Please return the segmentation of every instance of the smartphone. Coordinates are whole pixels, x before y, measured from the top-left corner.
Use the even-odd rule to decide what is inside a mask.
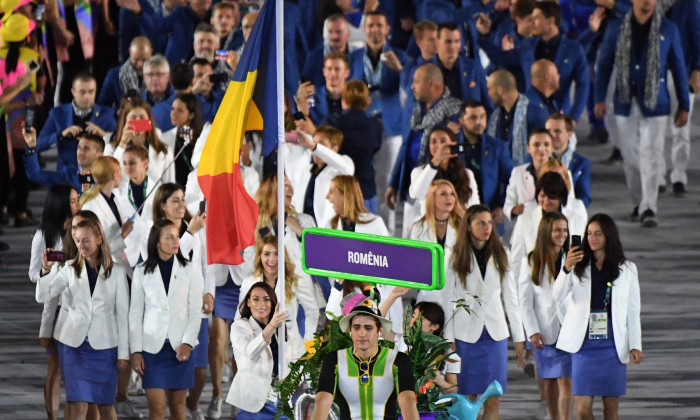
[[[297,132],[285,132],[285,143],[292,143],[296,144],[299,143],[299,136]]]
[[[150,119],[141,119],[137,120],[133,120],[127,122],[132,127],[135,132],[150,132],[152,129],[152,125]]]
[[[34,109],[30,107],[27,107],[26,109],[25,126],[24,130],[27,132],[31,132],[33,124],[34,114]]]
[[[200,214],[204,214],[206,211],[206,200],[201,200],[199,204],[199,212]]]
[[[35,11],[35,20],[38,21],[42,21],[44,16],[45,10],[45,5],[43,4],[38,4]]]
[[[456,143],[458,144],[450,145],[450,153],[453,154],[463,154],[464,152],[464,144],[462,143]]]
[[[56,262],[65,262],[65,252],[61,251],[48,251],[46,254],[47,261]]]
[[[220,49],[215,51],[215,55],[217,59],[222,60],[226,60],[228,57],[228,52],[229,51]]]
[[[387,53],[383,52],[380,55],[380,61],[385,62],[387,61]]]
[[[581,246],[581,236],[579,235],[572,235],[571,238],[571,246],[572,248]]]
[[[304,115],[301,111],[300,111],[293,113],[293,120],[295,121],[304,120],[306,119]]]
[[[220,83],[227,82],[229,79],[229,75],[225,73],[220,73],[218,74],[213,74],[209,75],[209,78],[210,82],[215,84]]]
[[[91,174],[79,174],[78,176],[79,184],[88,184],[92,185],[95,183],[94,180],[94,179]]]
[[[35,73],[39,71],[40,67],[39,63],[35,60],[34,59],[30,59],[27,63],[27,66],[29,70],[31,73]]]

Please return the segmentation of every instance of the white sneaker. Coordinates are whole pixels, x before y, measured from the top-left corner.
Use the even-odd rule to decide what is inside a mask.
[[[222,400],[220,396],[216,396],[209,405],[207,412],[207,417],[211,419],[221,419]]]
[[[232,378],[232,369],[229,363],[226,363],[223,368],[222,373],[222,383],[227,383],[231,382]]]
[[[125,416],[132,419],[143,419],[144,415],[138,411],[131,400],[127,400],[120,402],[116,402],[115,407],[116,413],[119,415]]]
[[[548,420],[549,418],[549,414],[547,405],[545,401],[540,401],[538,404],[537,413],[537,417],[535,417],[539,420]]]
[[[200,408],[197,409],[193,411],[188,408],[188,412],[189,416],[187,416],[193,420],[206,420]]]

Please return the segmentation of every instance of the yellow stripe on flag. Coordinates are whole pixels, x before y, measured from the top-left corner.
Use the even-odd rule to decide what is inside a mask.
[[[197,176],[209,175],[213,176],[223,173],[231,173],[235,164],[239,162],[240,152],[246,131],[258,131],[263,129],[263,119],[260,111],[252,99],[258,73],[257,70],[248,73],[245,82],[231,81],[214,120],[202,153]]]

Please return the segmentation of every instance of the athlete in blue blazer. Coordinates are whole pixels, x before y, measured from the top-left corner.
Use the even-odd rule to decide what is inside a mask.
[[[55,146],[58,146],[58,158],[56,170],[60,172],[64,166],[73,167],[77,167],[76,155],[78,143],[77,138],[73,137],[64,138],[61,134],[63,130],[74,125],[73,114],[73,105],[70,103],[51,109],[47,120],[37,139],[37,151],[43,151]],[[110,132],[114,131],[116,128],[113,109],[95,104],[88,121],[93,123],[105,131]]]
[[[488,93],[486,82],[486,77],[483,69],[479,61],[468,58],[462,55],[460,55],[456,64],[459,68],[461,81],[460,82],[461,92],[451,92],[452,96],[460,99],[464,101],[473,100],[484,104],[488,114],[490,115],[494,108]],[[441,64],[438,62],[439,58],[437,55],[431,62],[442,68]]]

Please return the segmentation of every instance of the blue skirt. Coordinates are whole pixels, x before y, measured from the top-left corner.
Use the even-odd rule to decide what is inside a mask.
[[[153,388],[174,390],[181,389],[188,389],[194,387],[194,370],[195,364],[194,359],[191,355],[187,360],[182,362],[177,360],[175,351],[167,338],[159,353],[155,354],[146,352],[142,352],[145,364],[144,375],[142,379],[143,389]]]
[[[216,291],[213,315],[218,318],[224,319],[231,322],[235,319],[235,316],[238,309],[240,291],[240,287],[235,284],[229,274],[226,283],[222,286],[216,287]]]
[[[191,353],[191,357],[194,361],[194,368],[207,368],[208,364],[208,351],[209,345],[208,341],[209,323],[207,318],[202,318],[201,324],[198,336],[198,344],[194,348]]]
[[[87,339],[80,347],[76,348],[63,344],[59,356],[62,361],[62,373],[65,381],[66,397],[66,402],[85,402],[103,405],[114,405],[117,387],[118,375],[117,361],[118,353],[116,347],[110,349],[98,350],[92,349]]]
[[[626,365],[620,362],[615,345],[611,319],[608,323],[608,338],[599,340],[588,340],[588,330],[580,351],[571,354],[572,366],[572,394],[580,396],[621,396],[626,394]]]
[[[458,375],[458,393],[465,395],[477,395],[482,394],[493,380],[498,380],[505,394],[507,390],[507,339],[495,342],[484,328],[481,336],[476,343],[469,343],[456,340],[456,351],[462,360],[461,371]]]
[[[537,369],[537,376],[542,379],[570,378],[572,370],[571,365],[571,355],[564,351],[558,349],[553,345],[545,345],[543,350],[535,349],[533,347],[533,353]]]

